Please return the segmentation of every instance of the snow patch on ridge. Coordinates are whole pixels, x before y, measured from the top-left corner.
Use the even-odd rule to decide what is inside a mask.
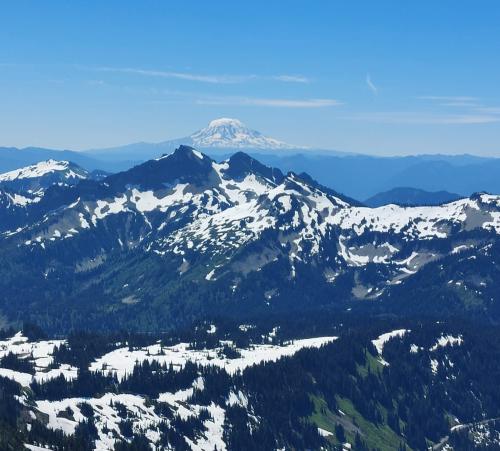
[[[411,330],[403,329],[399,329],[393,331],[382,334],[377,338],[371,341],[375,347],[380,357],[382,356],[383,350],[385,345],[391,338],[398,337],[402,337]],[[382,360],[382,363],[386,364],[388,363]]]
[[[50,159],[35,164],[1,174],[0,175],[0,182],[12,181],[22,179],[35,178],[43,176],[50,173],[67,171],[65,175],[65,179],[78,178],[82,179],[85,178],[83,175],[72,170],[68,161],[61,161]]]

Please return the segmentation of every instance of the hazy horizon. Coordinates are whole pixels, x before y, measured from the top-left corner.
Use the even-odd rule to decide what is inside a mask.
[[[362,156],[385,157],[389,158],[394,157],[423,156],[467,156],[487,158],[499,158],[500,155],[485,155],[475,154],[471,152],[455,153],[406,153],[402,152],[398,153],[385,153],[375,154],[365,151],[354,152],[343,149],[335,149],[321,148],[306,146],[303,147],[297,146],[296,152],[306,154],[309,152],[314,153],[319,151],[326,154],[330,152],[334,155],[344,154],[347,156],[353,156],[358,155]],[[68,151],[73,151],[81,153],[91,152],[97,150],[102,151],[111,150],[129,145],[152,144],[161,144],[188,138],[194,132],[199,131],[202,127],[193,131],[185,136],[170,137],[159,141],[151,142],[143,140],[141,141],[123,143],[112,146],[87,148],[83,149],[61,148],[51,148],[35,145],[31,145],[23,147],[11,146],[2,146],[0,143],[0,147],[15,147],[21,150],[27,148],[44,148],[61,152]],[[260,149],[260,152],[273,154],[277,152],[284,152],[292,154],[295,150],[292,148],[283,150]],[[277,138],[272,135],[265,135],[272,138]],[[247,124],[243,124],[251,129],[253,128]],[[295,143],[286,143],[293,146]],[[183,144],[181,141],[179,144]]]

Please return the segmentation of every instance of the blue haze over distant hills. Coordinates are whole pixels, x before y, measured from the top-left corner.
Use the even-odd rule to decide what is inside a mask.
[[[430,192],[445,191],[465,196],[481,191],[500,194],[500,159],[467,155],[426,155],[382,157],[319,149],[297,147],[265,136],[248,128],[238,120],[224,118],[214,120],[206,127],[187,137],[156,143],[137,143],[106,149],[94,149],[85,151],[57,150],[32,147],[23,149],[11,148],[0,148],[0,173],[48,159],[69,160],[89,170],[100,169],[111,172],[120,171],[152,158],[171,152],[181,144],[191,145],[220,160],[224,159],[237,151],[245,151],[266,164],[287,171],[299,173],[305,172],[322,184],[356,199],[363,201],[379,193],[402,187],[409,187]]]

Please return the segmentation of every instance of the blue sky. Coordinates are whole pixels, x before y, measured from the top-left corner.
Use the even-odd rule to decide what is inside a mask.
[[[220,116],[235,117],[266,134],[294,144],[375,154],[444,153],[469,153],[500,156],[500,1],[460,1],[286,1],[199,1],[11,2],[2,4],[0,22],[0,145],[82,149],[111,146],[139,141],[159,141],[187,135]]]

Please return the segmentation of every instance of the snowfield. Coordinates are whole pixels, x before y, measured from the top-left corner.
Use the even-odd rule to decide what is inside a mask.
[[[147,431],[146,435],[151,444],[153,449],[161,449],[156,445],[161,437],[157,427],[162,423],[171,423],[156,413],[154,407],[144,397],[130,394],[116,394],[108,393],[99,398],[71,398],[60,401],[37,401],[37,409],[49,416],[48,427],[55,430],[60,430],[68,434],[74,434],[77,424],[86,419],[81,412],[81,403],[90,404],[94,412],[94,419],[98,434],[95,449],[99,451],[108,451],[114,448],[117,437],[122,437],[120,430],[120,424],[123,420],[118,414],[116,405],[120,404],[126,407],[127,413],[127,418],[132,420],[134,431]],[[159,401],[169,404],[182,419],[192,416],[199,416],[201,410],[206,409],[210,414],[210,418],[202,422],[205,430],[193,440],[185,436],[186,441],[193,451],[199,451],[212,450],[216,446],[218,450],[225,450],[226,446],[223,440],[223,428],[225,417],[225,408],[212,403],[208,406],[191,405],[186,402],[187,398],[184,393],[176,392],[167,397],[160,395]],[[73,419],[63,418],[60,413],[71,409]]]
[[[73,434],[78,423],[87,420],[80,410],[80,404],[87,403],[94,409],[95,422],[98,432],[99,438],[96,442],[96,450],[108,450],[113,449],[116,437],[120,435],[119,424],[122,420],[112,406],[117,403],[123,404],[134,417],[134,427],[144,430],[149,429],[153,431],[153,427],[162,420],[154,411],[152,406],[147,407],[145,397],[128,394],[114,394],[108,393],[99,398],[71,398],[60,401],[37,401],[37,410],[48,415],[48,428],[61,430],[67,434]],[[72,412],[73,420],[58,415],[69,408]],[[152,432],[152,441],[157,441],[160,437]]]
[[[183,343],[172,346],[162,346],[158,343],[138,350],[130,351],[128,347],[119,348],[101,357],[91,364],[90,371],[114,372],[120,380],[132,372],[136,362],[153,361],[180,369],[189,361],[202,366],[216,366],[225,369],[230,375],[243,370],[249,366],[271,361],[275,361],[282,357],[293,355],[301,349],[319,347],[335,341],[338,337],[319,337],[315,338],[302,339],[287,343],[283,346],[273,345],[254,345],[248,349],[234,348],[242,356],[232,359],[225,358],[221,353],[222,347],[211,349],[195,350],[189,348],[189,344]],[[230,345],[231,341],[226,343]]]
[[[26,359],[30,361],[34,364],[35,371],[34,375],[5,368],[0,368],[0,375],[16,381],[23,386],[28,386],[35,380],[38,382],[44,382],[62,375],[68,380],[73,379],[77,377],[77,368],[64,364],[60,365],[56,368],[51,368],[53,361],[52,355],[55,348],[65,343],[65,340],[53,340],[29,342],[27,338],[19,331],[16,335],[6,340],[0,341],[0,358],[4,357],[10,353],[17,355],[20,359]]]

